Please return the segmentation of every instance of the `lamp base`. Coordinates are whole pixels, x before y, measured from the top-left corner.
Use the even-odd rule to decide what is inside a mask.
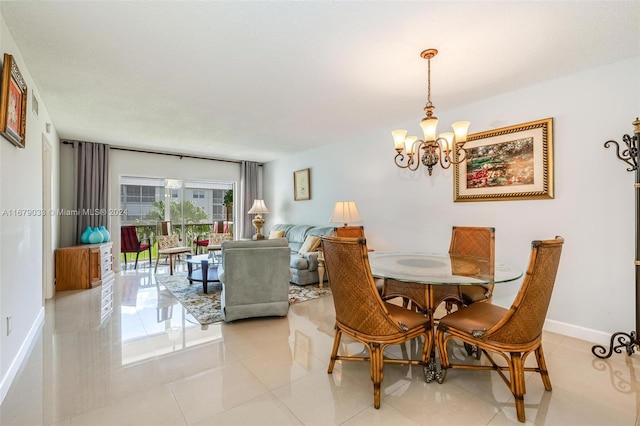
[[[252,238],[252,240],[261,240],[265,239],[265,237],[261,232],[261,230],[264,224],[264,220],[261,215],[257,215],[252,221],[253,224],[256,229],[256,233]]]

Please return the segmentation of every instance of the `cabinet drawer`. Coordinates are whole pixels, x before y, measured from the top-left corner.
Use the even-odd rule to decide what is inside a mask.
[[[112,313],[113,309],[113,300],[111,299],[107,302],[102,304],[101,311],[101,316],[100,320],[102,321]]]
[[[101,245],[101,256],[104,258],[108,257],[109,258],[111,257],[112,245],[108,244],[109,245]]]
[[[110,281],[103,281],[101,289],[101,299],[103,300],[108,296],[113,295],[113,282],[112,280]]]
[[[111,273],[112,274],[113,273],[111,264],[110,262],[107,264],[103,264],[101,270],[101,276],[103,280],[106,279],[108,279]]]

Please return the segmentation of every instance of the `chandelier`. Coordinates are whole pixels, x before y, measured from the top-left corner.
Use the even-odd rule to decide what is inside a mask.
[[[421,162],[427,168],[430,176],[433,168],[438,162],[445,170],[453,164],[458,164],[465,160],[466,152],[464,148],[467,138],[467,132],[470,122],[466,121],[459,121],[452,124],[453,132],[442,133],[436,139],[436,132],[438,120],[433,114],[434,107],[431,101],[431,80],[430,75],[431,71],[430,60],[439,52],[435,49],[428,49],[421,52],[421,57],[427,60],[427,102],[424,110],[426,114],[420,124],[424,134],[424,140],[420,140],[417,136],[407,136],[407,130],[394,130],[392,134],[396,151],[395,162],[399,168],[407,168],[412,171],[417,170]]]

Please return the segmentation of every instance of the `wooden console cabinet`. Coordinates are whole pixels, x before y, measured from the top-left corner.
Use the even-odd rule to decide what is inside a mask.
[[[57,249],[55,258],[56,280],[56,291],[87,289],[101,285],[104,275],[113,274],[112,269],[112,242],[105,243],[75,246]]]
[[[112,268],[113,259],[112,252],[112,242],[83,245],[61,248],[55,250],[55,263],[56,291],[90,289],[101,285],[101,320],[111,313],[113,306],[113,284],[115,280],[115,275]]]

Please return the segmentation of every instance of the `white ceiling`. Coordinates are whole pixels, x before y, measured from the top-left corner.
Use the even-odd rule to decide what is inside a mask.
[[[418,55],[426,48],[437,48],[440,53],[432,61],[432,101],[439,111],[623,59],[640,55],[640,2],[520,2],[214,2],[209,1],[1,2],[0,9],[11,33],[61,138],[91,141],[158,151],[264,162],[380,128],[380,138],[391,139],[389,132],[399,124],[415,119],[417,132],[426,98],[426,62]]]

